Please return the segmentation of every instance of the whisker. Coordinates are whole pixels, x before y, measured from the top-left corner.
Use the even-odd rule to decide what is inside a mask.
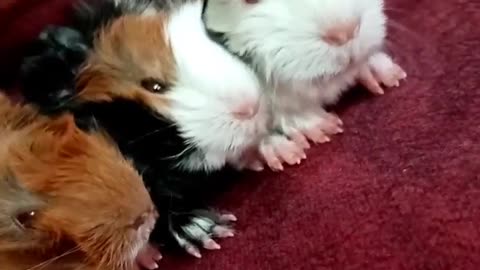
[[[76,248],[73,248],[60,255],[45,261],[32,267],[27,269],[28,270],[43,269],[47,266],[64,257],[74,253],[80,250],[80,248],[78,247],[74,247]]]
[[[174,155],[169,156],[162,158],[163,160],[174,159],[178,158],[187,152],[191,150],[194,146],[191,144],[189,144],[186,148],[179,153]]]
[[[172,128],[177,124],[173,123],[167,126],[168,127],[156,129],[152,131],[142,135],[133,139],[126,143],[129,144],[133,144],[147,137],[155,134],[162,131],[167,130],[170,128]],[[160,118],[156,117],[158,118],[156,119],[162,119]]]
[[[407,10],[394,7],[389,7],[385,6],[384,9],[385,12],[389,12],[402,14],[406,14],[410,11]]]
[[[405,26],[402,25],[402,24],[390,19],[390,20],[387,21],[387,25],[391,27],[396,30],[400,31],[403,33],[407,34],[418,42],[422,42],[425,40],[424,37],[423,37],[417,33],[415,31],[411,30]]]

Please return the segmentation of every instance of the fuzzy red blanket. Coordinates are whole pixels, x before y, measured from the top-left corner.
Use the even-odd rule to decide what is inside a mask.
[[[426,1],[420,0],[387,0],[389,15],[396,22],[389,35],[392,53],[410,75],[401,87],[391,90],[381,97],[372,97],[357,89],[337,110],[346,124],[345,134],[336,137],[331,143],[318,146],[310,150],[309,159],[299,166],[289,168],[283,173],[252,173],[241,183],[219,200],[219,205],[236,213],[240,219],[236,238],[222,242],[222,251],[206,253],[200,261],[189,257],[169,257],[164,259],[161,269],[258,270],[342,269],[435,270],[449,269],[476,270],[480,264],[480,100],[480,6],[477,0]],[[12,79],[22,46],[48,23],[66,22],[72,0],[0,0],[0,80],[5,86]]]

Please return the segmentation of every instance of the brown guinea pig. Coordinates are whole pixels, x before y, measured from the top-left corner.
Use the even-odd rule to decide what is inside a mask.
[[[0,188],[0,257],[3,269],[14,270],[33,269],[38,266],[43,269],[64,269],[69,268],[55,266],[57,259],[72,254],[80,254],[76,261],[84,265],[78,269],[116,269],[124,270],[136,268],[136,260],[147,243],[157,217],[156,211],[140,176],[129,161],[124,158],[112,142],[101,131],[83,132],[77,127],[72,115],[66,114],[53,118],[41,116],[28,106],[12,105],[6,96],[0,95]],[[23,258],[15,263],[13,258]]]

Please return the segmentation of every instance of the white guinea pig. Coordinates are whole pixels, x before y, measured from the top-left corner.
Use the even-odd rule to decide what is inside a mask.
[[[371,91],[378,94],[383,94],[382,84],[388,87],[397,86],[400,80],[406,78],[406,73],[381,50],[386,36],[386,19],[383,0],[260,0],[256,1],[234,0],[210,0],[205,8],[204,21],[210,31],[222,34],[224,45],[232,52],[247,59],[266,83],[273,109],[275,129],[283,133],[284,139],[278,139],[279,134],[268,137],[260,145],[260,152],[270,167],[275,170],[281,170],[283,161],[290,164],[299,163],[304,156],[304,149],[309,147],[308,140],[318,143],[329,141],[329,135],[343,132],[343,123],[338,117],[325,111],[322,107],[336,102],[343,91],[358,81],[362,83]]]

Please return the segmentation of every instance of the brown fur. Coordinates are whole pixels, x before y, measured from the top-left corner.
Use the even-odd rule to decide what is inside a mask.
[[[147,212],[153,212],[153,205],[139,175],[128,161],[124,159],[111,141],[101,133],[86,134],[77,127],[72,116],[67,114],[54,119],[38,115],[31,107],[13,106],[6,97],[0,95],[0,185],[0,258],[28,257],[33,258],[34,254],[44,260],[64,253],[72,248],[85,255],[84,259],[98,269],[130,269],[132,261],[130,249],[132,244],[138,242],[137,232],[130,227],[139,216]],[[29,228],[23,228],[13,221],[21,212],[35,210],[37,213]],[[3,259],[1,269],[25,269],[4,266]]]
[[[161,95],[152,93],[141,87],[141,80],[149,78],[153,78],[170,86],[175,80],[175,64],[165,27],[166,17],[162,12],[154,16],[126,15],[116,20],[110,25],[101,30],[95,42],[95,49],[84,69],[80,74],[78,84],[81,90],[81,99],[98,101],[102,100],[109,101],[116,97],[122,97],[129,100],[137,100],[142,104],[147,104],[158,110],[167,109],[168,101]]]

